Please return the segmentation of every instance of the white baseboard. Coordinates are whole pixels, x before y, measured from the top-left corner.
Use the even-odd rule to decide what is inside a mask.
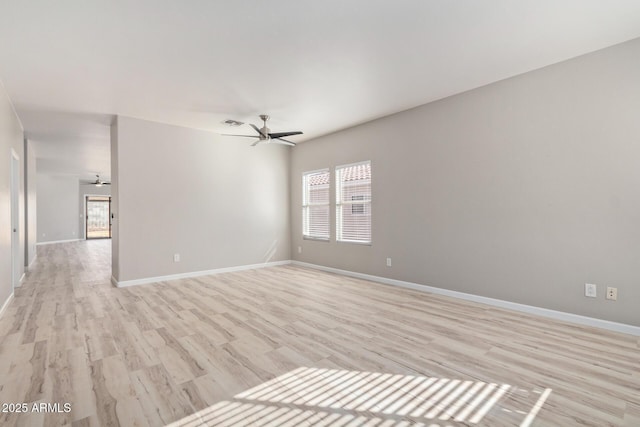
[[[14,293],[12,292],[0,309],[0,318],[3,316],[5,311],[8,307],[10,303],[13,299],[14,297]]]
[[[27,270],[30,270],[37,259],[37,255],[38,254],[34,255],[33,259],[29,264],[27,267]]]
[[[522,304],[450,290],[393,279],[361,273],[297,261],[293,260],[291,264],[300,266],[334,273],[400,287],[452,297],[512,310],[541,316],[572,323],[600,328],[636,336],[640,336],[640,327],[569,313]]]
[[[62,243],[75,242],[83,240],[84,239],[69,239],[67,240],[48,241],[44,242],[37,242],[36,245],[37,246],[45,245]]]
[[[210,270],[191,272],[170,275],[122,281],[117,281],[113,276],[110,281],[118,288],[133,286],[171,280],[175,280],[224,273],[240,271],[282,265],[290,264],[291,260],[283,260],[285,261],[280,261],[257,264],[246,265],[222,268]]]

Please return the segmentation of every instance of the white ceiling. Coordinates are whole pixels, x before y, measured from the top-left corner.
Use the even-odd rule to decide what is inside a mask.
[[[36,144],[40,172],[109,176],[109,122],[117,114],[220,132],[252,132],[251,128],[228,128],[220,122],[229,118],[257,124],[259,113],[270,113],[272,131],[303,130],[305,136],[290,139],[302,141],[590,52],[640,36],[640,0],[394,0],[325,0],[321,1],[275,0],[214,1],[210,0],[64,1],[33,0],[4,2],[0,14],[0,78],[13,101],[29,138]]]

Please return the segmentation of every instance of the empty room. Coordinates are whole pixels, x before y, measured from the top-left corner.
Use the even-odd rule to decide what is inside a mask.
[[[343,427],[574,426],[640,426],[640,2],[632,0],[507,0],[293,1],[43,1],[2,2],[0,10],[0,426],[339,426]]]

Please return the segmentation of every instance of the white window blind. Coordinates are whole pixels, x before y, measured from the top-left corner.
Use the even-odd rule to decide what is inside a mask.
[[[303,218],[303,237],[317,239],[329,240],[330,234],[330,209],[329,205],[330,201],[330,173],[328,169],[303,173],[303,204],[302,208]]]
[[[372,198],[371,185],[371,165],[369,161],[336,168],[336,216],[337,240],[347,242],[371,243],[371,202]]]

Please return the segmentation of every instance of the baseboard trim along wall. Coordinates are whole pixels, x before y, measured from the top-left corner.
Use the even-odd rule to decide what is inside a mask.
[[[291,260],[285,260],[279,261],[265,263],[228,267],[210,270],[191,272],[170,275],[122,281],[117,281],[112,275],[111,280],[113,285],[119,288],[147,284],[171,280],[176,280],[210,275],[254,269],[290,264]]]
[[[636,336],[640,336],[640,327],[569,313],[522,304],[486,297],[419,284],[393,279],[361,273],[297,261],[290,261],[294,265],[330,272],[347,276],[410,289],[425,292],[437,294],[470,301],[527,313],[572,323],[600,328]]]
[[[37,253],[33,258],[33,259],[29,264],[27,267],[27,271],[31,269],[32,268],[34,263],[36,262],[37,258]]]
[[[67,240],[60,240],[54,241],[38,242],[37,241],[36,246],[45,245],[62,243],[75,242],[83,240],[84,239],[69,239]]]
[[[14,293],[12,292],[0,309],[0,317],[1,319],[4,314],[10,303],[13,299],[14,297]]]

